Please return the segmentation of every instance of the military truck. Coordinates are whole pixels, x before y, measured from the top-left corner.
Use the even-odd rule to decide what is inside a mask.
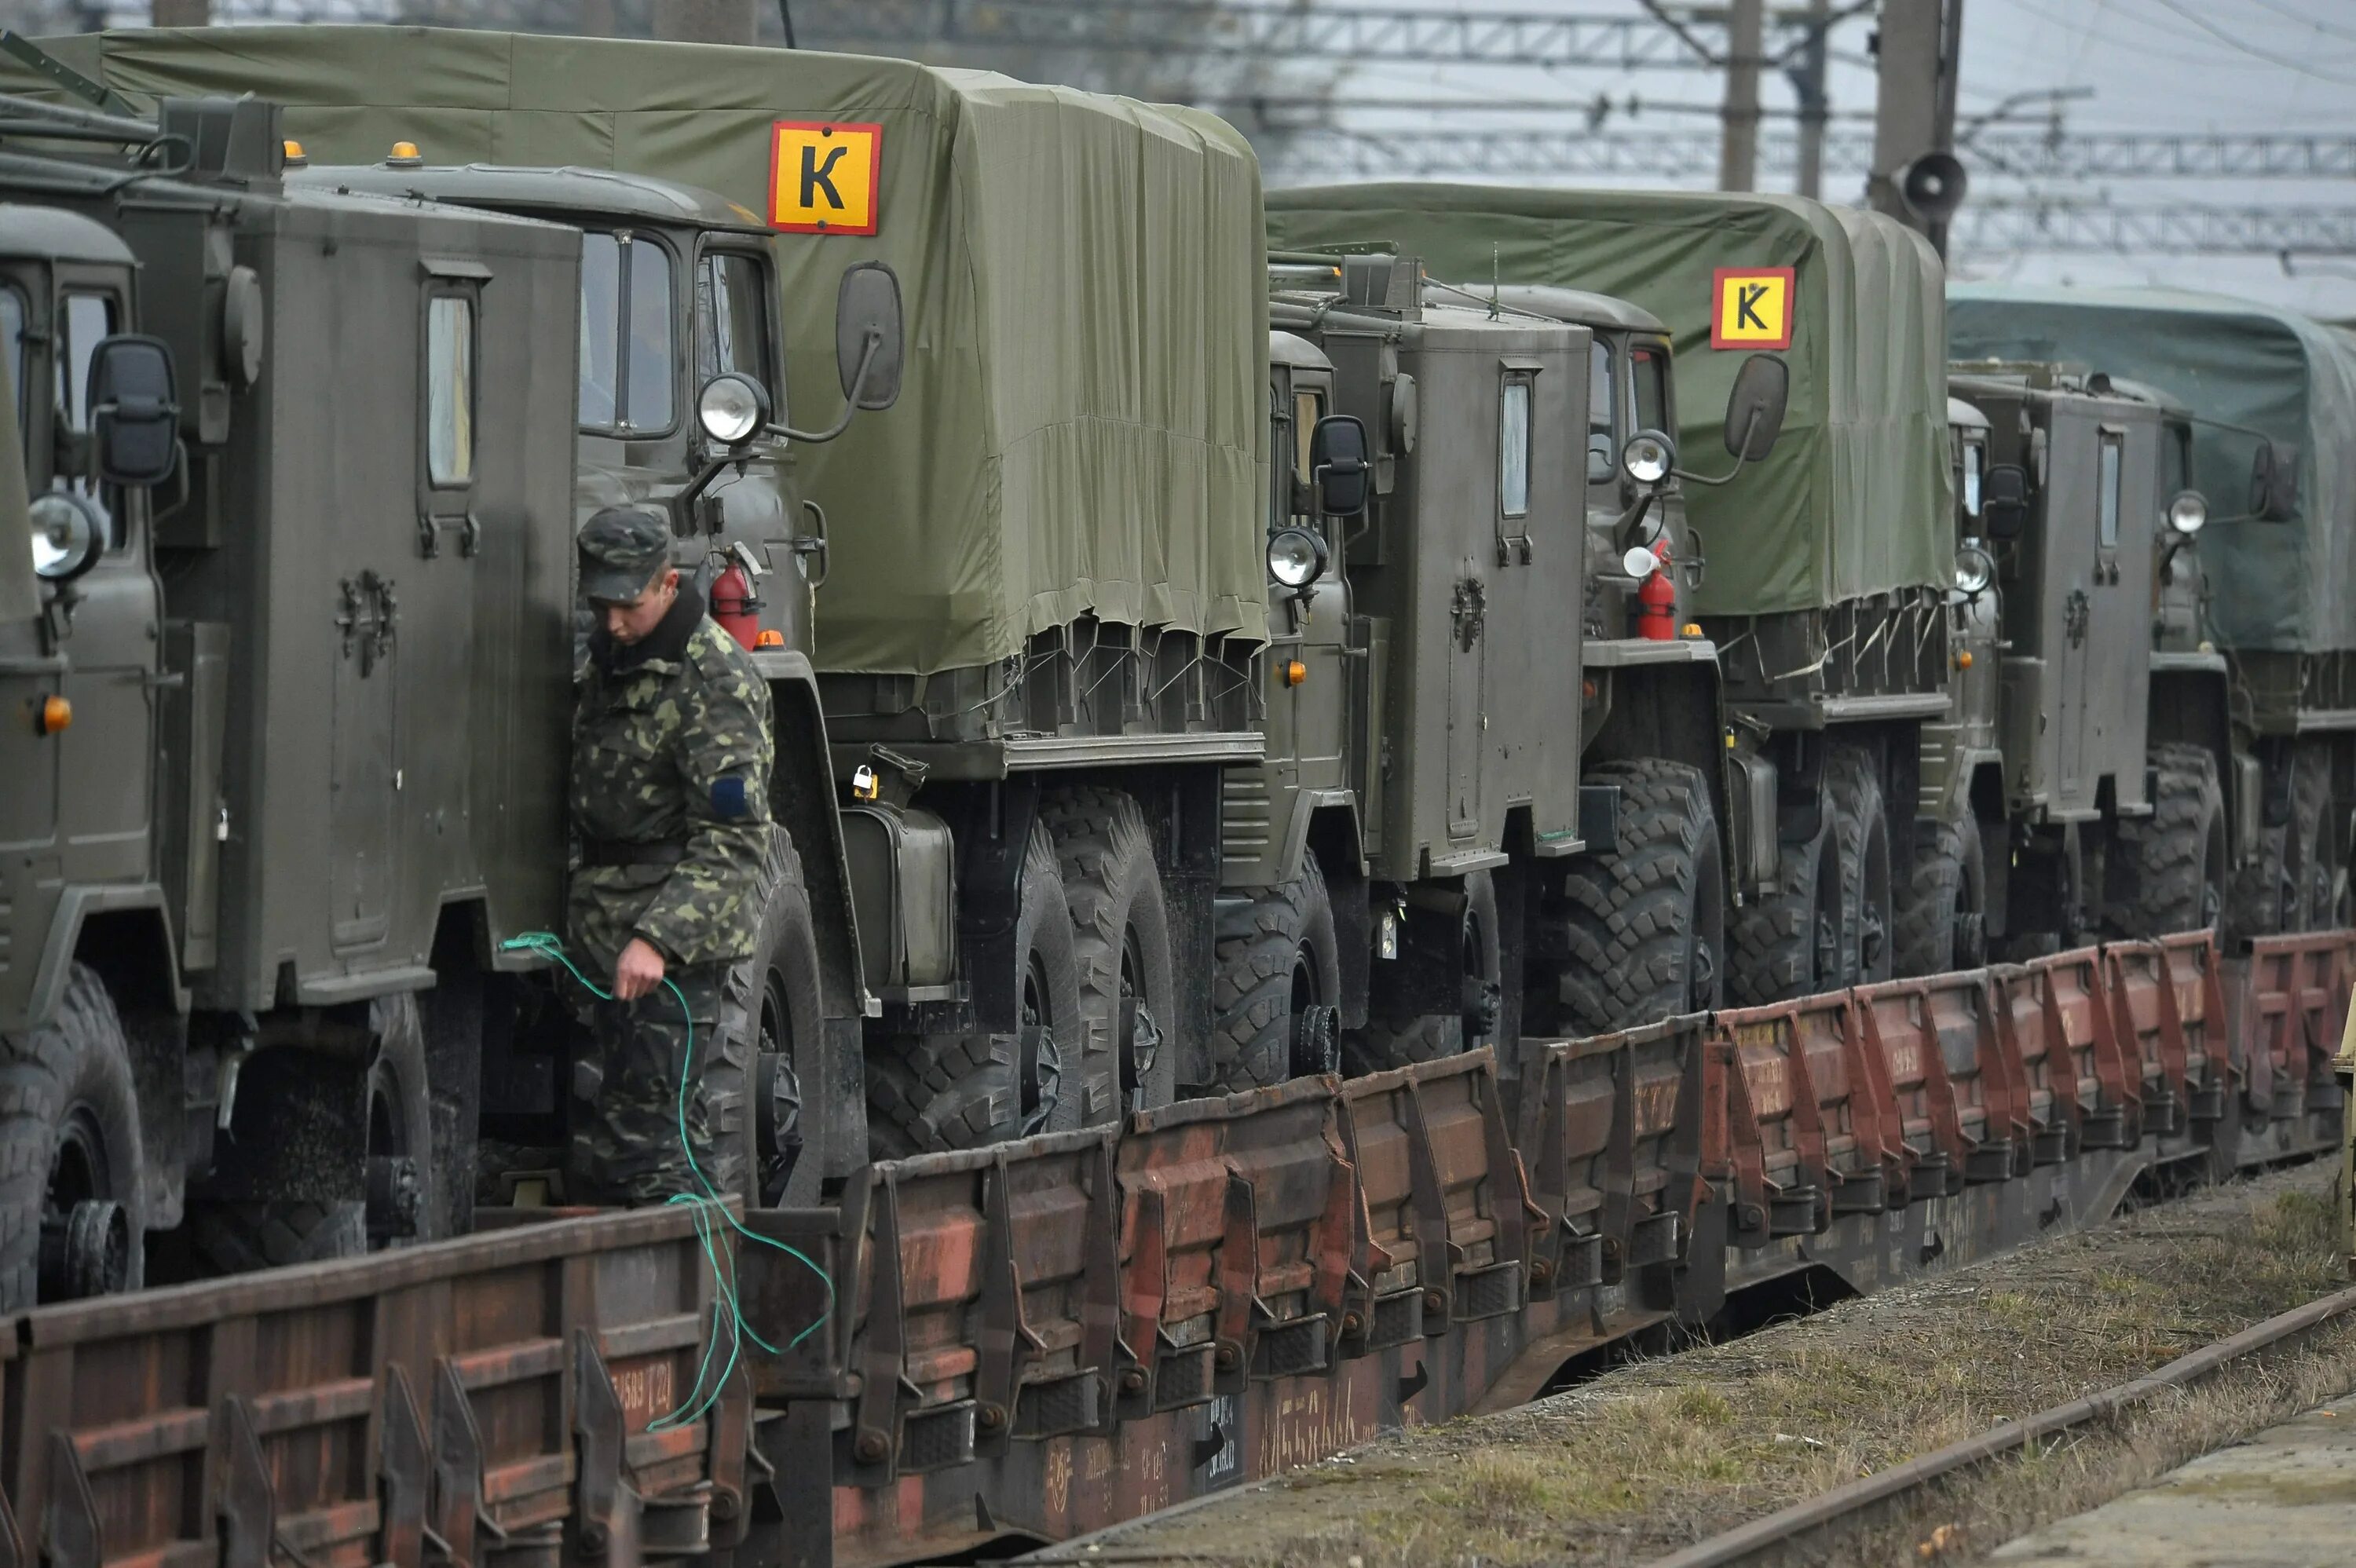
[[[38,605],[0,624],[0,1065],[9,1179],[0,1189],[0,1296],[12,1306],[139,1285],[155,1232],[184,1266],[252,1266],[462,1229],[471,1196],[477,1062],[487,1018],[513,1015],[508,936],[560,923],[572,451],[567,390],[534,369],[570,366],[577,325],[579,242],[562,229],[483,214],[279,188],[275,111],[257,101],[173,101],[156,123],[7,101],[0,122],[0,326],[31,500]]]
[[[2356,571],[2356,533],[2346,515],[2356,483],[2356,360],[2344,336],[2286,311],[2220,296],[2160,290],[2082,290],[1957,284],[1950,293],[1950,345],[1954,356],[2065,363],[2158,388],[2190,411],[2192,485],[2218,503],[2200,539],[2198,580],[2184,591],[2207,590],[2199,636],[2183,622],[2195,607],[2175,598],[2176,646],[2163,649],[2153,680],[2154,740],[2201,745],[2231,755],[2223,784],[2237,859],[2225,921],[2235,936],[2335,926],[2347,917],[2350,811],[2356,803],[2356,608],[2343,588]],[[2221,745],[2215,732],[2216,692],[2229,684],[2231,736]]]
[[[2198,743],[2147,741],[2158,557],[2201,507],[2198,496],[2163,495],[2169,435],[2158,406],[2094,379],[2046,366],[1958,365],[1949,374],[1957,502],[1950,718],[1923,730],[1923,827],[1898,907],[1901,966],[1926,973],[1980,961],[1982,942],[1997,956],[2029,957],[2101,935],[2152,936],[2215,923],[2230,864],[2219,773],[2227,761]]]
[[[1922,239],[1886,219],[1785,197],[1376,185],[1284,190],[1269,197],[1270,244],[1293,248],[1387,240],[1476,294],[1515,284],[1590,291],[1632,303],[1669,326],[1683,405],[1656,468],[1674,468],[1677,443],[1715,445],[1740,368],[1752,353],[1771,354],[1787,367],[1791,413],[1783,442],[1711,485],[1685,474],[1689,555],[1707,568],[1678,600],[1712,645],[1730,727],[1728,816],[1750,833],[1733,858],[1725,993],[1736,1003],[1762,1003],[1893,973],[1896,869],[1912,863],[1922,725],[1948,712],[1945,592],[1954,574],[1939,262]]]
[[[1554,610],[1579,588],[1578,481],[1568,453],[1537,436],[1582,418],[1586,334],[1539,319],[1426,303],[1413,259],[1370,255],[1324,261],[1280,261],[1272,268],[1270,397],[1280,463],[1269,508],[1271,642],[1268,763],[1230,777],[1224,812],[1220,1052],[1234,1082],[1259,1083],[1321,1067],[1324,1038],[1339,1023],[1344,1064],[1356,1071],[1428,1059],[1518,1037],[1526,884],[1533,865],[1577,851],[1579,798],[1569,765],[1576,745],[1577,628],[1566,639]],[[1302,1016],[1309,1006],[1339,1008],[1338,1019]]]
[[[1207,1081],[1221,777],[1260,756],[1258,652],[1266,635],[1264,318],[1257,165],[1244,142],[1215,117],[899,62],[798,53],[433,30],[294,27],[116,34],[58,42],[62,65],[142,99],[199,81],[272,92],[316,167],[377,162],[398,141],[419,149],[419,167],[324,179],[508,203],[444,165],[571,165],[691,184],[736,204],[768,233],[783,351],[775,384],[733,370],[718,398],[755,411],[738,457],[773,453],[782,514],[761,522],[732,501],[699,514],[682,555],[810,565],[819,578],[809,635],[819,713],[786,745],[830,764],[825,788],[785,802],[816,910],[830,1013],[862,1018],[869,1147],[897,1154],[1102,1120]],[[831,407],[841,372],[833,296],[847,264],[887,262],[919,324],[901,410],[823,447],[776,433],[784,409]],[[552,208],[584,229],[612,220],[576,187]],[[702,209],[647,231],[738,234]],[[827,955],[828,933],[857,931],[856,972]],[[764,608],[752,627],[796,651],[793,625]],[[825,868],[820,821],[842,811],[839,865]],[[677,409],[697,386],[675,332]],[[823,1163],[839,1177],[859,1157],[839,1136]]]

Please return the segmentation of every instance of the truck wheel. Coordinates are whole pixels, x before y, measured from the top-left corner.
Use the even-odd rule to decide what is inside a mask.
[[[228,1275],[363,1254],[372,1247],[431,1238],[430,1216],[442,1211],[437,1187],[443,1176],[432,1157],[429,1092],[423,1037],[415,997],[404,993],[371,1001],[369,1016],[377,1044],[364,1078],[367,1119],[358,1200],[320,1192],[321,1129],[330,1124],[304,1107],[348,1092],[349,1068],[291,1047],[261,1053],[247,1062],[230,1131],[232,1153],[220,1163],[233,1170],[234,1189],[221,1197],[191,1192],[187,1202],[187,1250],[204,1273]],[[293,1194],[278,1198],[255,1197],[274,1189]]]
[[[1929,976],[1976,965],[1984,959],[1986,896],[1982,842],[1977,820],[1967,805],[1953,820],[1918,819],[1915,858],[1911,876],[1894,889],[1895,973],[1903,977]]]
[[[1098,786],[1071,786],[1049,793],[1039,810],[1055,843],[1072,926],[1082,1029],[1078,1053],[1066,1058],[1066,1093],[1077,1094],[1080,1125],[1117,1122],[1131,1108],[1151,1108],[1173,1103],[1180,1047],[1174,1034],[1179,1018],[1166,906],[1144,815],[1133,797],[1120,790]]]
[[[2297,753],[2293,773],[2292,830],[2297,837],[2297,908],[2294,928],[2305,931],[2329,931],[2344,924],[2342,906],[2348,891],[2344,845],[2339,842],[2327,754],[2320,748],[2309,747]]]
[[[1618,846],[1611,854],[1582,854],[1570,861],[1564,884],[1569,956],[1559,988],[1569,1030],[1578,1036],[1613,1032],[1720,1005],[1725,938],[1723,855],[1707,782],[1697,768],[1666,760],[1644,759],[1603,764],[1588,776],[1589,782],[1616,785],[1621,793]]]
[[[764,1057],[782,1057],[795,1083],[801,1081],[824,1031],[822,987],[815,931],[802,864],[788,831],[774,827],[765,869],[763,911],[752,955],[731,967],[722,995],[720,1035],[705,1065],[703,1087],[714,1140],[714,1170],[706,1173],[719,1192],[744,1194],[757,1204],[787,1174],[779,1166],[791,1151],[782,1147],[762,1148],[759,1085]]]
[[[1869,752],[1851,745],[1832,748],[1826,763],[1825,786],[1833,821],[1840,869],[1841,968],[1832,986],[1869,984],[1891,978],[1894,958],[1893,883],[1889,819],[1879,773]]]
[[[1319,863],[1310,855],[1300,878],[1259,891],[1221,917],[1217,933],[1214,1002],[1216,1017],[1210,1051],[1216,1089],[1237,1090],[1267,1086],[1290,1078],[1334,1070],[1335,1015],[1340,991],[1338,946],[1329,893]]]
[[[1013,946],[1019,1029],[1014,1036],[959,1035],[898,1037],[870,1051],[866,1066],[871,1152],[879,1160],[944,1149],[979,1147],[1040,1131],[1061,1130],[1078,1125],[1080,1094],[1066,1091],[1063,1063],[1078,1059],[1081,1013],[1071,923],[1052,838],[1043,822],[1033,827],[1020,875],[1019,912]]]
[[[2226,926],[2229,938],[2238,940],[2284,933],[2295,923],[2297,888],[2291,870],[2289,838],[2293,825],[2267,826],[2261,824],[2256,851],[2234,872],[2226,909]]]
[[[97,973],[75,964],[55,1023],[19,1036],[0,1037],[0,1310],[17,1311],[45,1303],[137,1288],[144,1281],[145,1214],[142,1136],[128,1047],[115,1007]]]
[[[2153,748],[2156,789],[2149,818],[2122,821],[2107,881],[2104,925],[2111,936],[2142,939],[2214,926],[2223,906],[2228,858],[2222,791],[2212,754],[2200,745],[2169,744]]]
[[[1464,909],[1454,945],[1462,1000],[1458,1011],[1443,1014],[1370,1019],[1360,1039],[1344,1042],[1343,1056],[1346,1070],[1354,1075],[1448,1057],[1494,1041],[1502,1004],[1502,961],[1496,900],[1490,874],[1482,870],[1464,877]]]
[[[1735,922],[1728,987],[1735,1006],[1760,1006],[1803,997],[1837,985],[1841,967],[1840,879],[1829,811],[1816,835],[1806,842],[1780,844],[1776,886],[1751,904]]]

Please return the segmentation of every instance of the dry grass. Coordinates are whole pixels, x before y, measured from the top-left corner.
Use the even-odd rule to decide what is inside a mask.
[[[2312,1168],[2196,1196],[2100,1230],[1714,1346],[1622,1367],[1573,1392],[1506,1413],[1400,1435],[1258,1493],[1126,1534],[1106,1550],[1366,1568],[1403,1565],[1635,1563],[1974,1434],[2133,1377],[2341,1284],[2328,1169]],[[2037,1454],[1983,1467],[1918,1507],[1833,1541],[1813,1541],[1795,1561],[1911,1562],[1943,1527],[1927,1556],[1959,1562],[2041,1520],[2078,1510],[2209,1448],[2338,1392],[2356,1380],[2356,1328],[2325,1335]]]

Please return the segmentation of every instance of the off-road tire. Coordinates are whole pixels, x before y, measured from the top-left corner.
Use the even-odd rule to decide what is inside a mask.
[[[1248,901],[1238,901],[1222,912],[1217,925],[1213,1002],[1215,1017],[1209,1055],[1216,1090],[1238,1090],[1267,1086],[1285,1080],[1293,1072],[1294,985],[1297,970],[1306,965],[1315,1004],[1332,1007],[1340,993],[1339,955],[1331,900],[1321,869],[1313,856],[1307,857],[1301,878],[1260,890]]]
[[[1044,797],[1039,812],[1055,842],[1074,934],[1073,948],[1085,1033],[1076,1074],[1067,1057],[1066,1084],[1080,1095],[1083,1125],[1118,1122],[1135,1103],[1145,1109],[1169,1104],[1175,1097],[1176,1065],[1186,1050],[1177,1032],[1179,1012],[1167,911],[1149,827],[1138,802],[1124,790],[1079,784],[1054,789]],[[1130,962],[1130,986],[1156,1034],[1150,1041],[1142,1027],[1130,1045],[1139,1048],[1142,1060],[1124,1062],[1119,1037],[1125,961]]]
[[[1856,746],[1836,745],[1827,752],[1824,786],[1841,868],[1841,973],[1827,988],[1873,983],[1892,977],[1895,958],[1894,873],[1890,821],[1879,775],[1869,753]]]
[[[362,1255],[369,1245],[365,1204],[358,1201],[210,1202],[189,1201],[187,1220],[188,1249],[212,1274],[231,1275]]]
[[[101,977],[88,966],[73,965],[55,1023],[20,1035],[0,1036],[0,1310],[14,1312],[37,1305],[42,1218],[61,1131],[79,1118],[82,1135],[98,1140],[106,1195],[123,1207],[129,1232],[128,1283],[133,1289],[144,1283],[144,1156],[133,1070],[120,1018]]]
[[[1618,846],[1610,853],[1583,853],[1569,860],[1562,888],[1569,956],[1559,983],[1567,1029],[1580,1036],[1614,1032],[1718,1006],[1722,998],[1724,860],[1708,783],[1696,767],[1666,760],[1643,759],[1602,764],[1585,782],[1619,788]]]
[[[1727,988],[1731,1005],[1751,1008],[1796,998],[1834,986],[1838,965],[1839,933],[1837,883],[1827,867],[1837,867],[1829,810],[1817,834],[1808,841],[1779,843],[1776,884],[1748,905],[1734,923]]]
[[[1399,1017],[1369,1016],[1366,1029],[1343,1043],[1344,1070],[1353,1076],[1453,1056],[1482,1042],[1466,1040],[1462,1009],[1446,1013]],[[1469,873],[1463,880],[1468,919],[1476,923],[1483,975],[1490,985],[1502,988],[1502,957],[1495,891],[1488,872]]]
[[[2332,799],[2329,755],[2320,747],[2308,746],[2297,752],[2292,778],[2292,831],[2297,836],[2297,907],[2291,926],[2299,931],[2325,931],[2341,926],[2347,887],[2346,845],[2340,840],[2344,827]]]
[[[2222,795],[2213,755],[2201,746],[2176,743],[2153,748],[2152,767],[2157,784],[2149,817],[2122,821],[2109,865],[2104,918],[2106,936],[2147,939],[2212,925],[2222,912],[2227,862]]]
[[[244,1133],[241,1190],[232,1196],[209,1196],[192,1189],[186,1204],[185,1253],[202,1274],[227,1275],[364,1254],[370,1247],[367,1205],[361,1200],[327,1198],[309,1191],[282,1199],[257,1200],[250,1194],[277,1186],[273,1173],[284,1170],[290,1190],[314,1185],[298,1178],[318,1156],[309,1140],[273,1141],[267,1136],[266,1115],[239,1115],[231,1129]],[[416,1165],[419,1186],[417,1211],[422,1226],[441,1209],[438,1183],[444,1179],[431,1150],[429,1085],[422,1024],[414,997],[399,993],[370,1003],[370,1021],[378,1044],[362,1080],[371,1096],[383,1095],[407,1122],[402,1138]],[[366,1147],[354,1180],[365,1180]]]
[[[2235,870],[2227,901],[2225,919],[2226,935],[2232,942],[2280,933],[2291,928],[2296,917],[2296,892],[2288,865],[2293,822],[2271,827],[2260,822],[2257,850]]]
[[[746,1194],[750,1202],[762,1200],[752,1186],[760,1170],[755,1089],[758,1054],[763,1049],[791,1048],[797,1071],[807,1082],[813,1063],[807,1058],[822,1039],[824,1012],[821,971],[805,875],[797,848],[785,827],[775,826],[763,869],[762,914],[752,954],[731,967],[722,988],[718,1035],[704,1063],[702,1085],[713,1144],[713,1170],[706,1173],[720,1192]],[[773,986],[786,1011],[787,1040],[764,1043],[764,997]]]
[[[1896,974],[1902,978],[1933,976],[1980,963],[1984,954],[1964,949],[1958,923],[1965,912],[1986,913],[1979,821],[1967,805],[1953,819],[1918,818],[1912,874],[1893,887]]]
[[[1015,983],[1018,999],[1034,960],[1052,1028],[1055,1060],[1042,1062],[1036,1076],[1042,1102],[1026,1114],[1020,1038],[954,1035],[891,1037],[870,1049],[865,1063],[872,1157],[884,1160],[946,1149],[980,1147],[1022,1136],[1034,1115],[1041,1132],[1077,1126],[1079,1093],[1066,1089],[1062,1061],[1078,1058],[1079,990],[1073,954],[1072,926],[1054,844],[1044,823],[1037,823],[1024,847],[1014,948]]]

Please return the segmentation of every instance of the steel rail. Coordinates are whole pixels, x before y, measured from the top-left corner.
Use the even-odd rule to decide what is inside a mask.
[[[1962,1469],[2063,1431],[2134,1408],[2166,1392],[2181,1388],[2240,1359],[2356,1311],[2356,1288],[2352,1286],[2265,1320],[2167,1364],[2150,1373],[2018,1421],[2002,1423],[1984,1433],[1721,1533],[1652,1563],[1648,1568],[1719,1568],[1736,1563]]]

